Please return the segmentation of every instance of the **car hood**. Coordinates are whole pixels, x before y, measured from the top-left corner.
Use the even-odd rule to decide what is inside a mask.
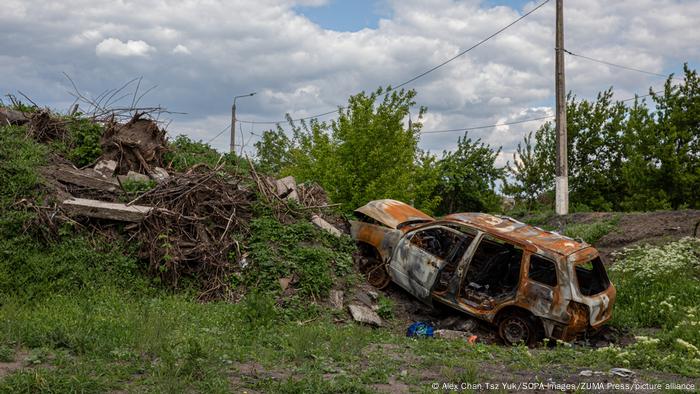
[[[400,228],[402,224],[409,223],[421,223],[434,221],[434,218],[407,204],[399,201],[386,199],[372,201],[354,211],[364,214],[390,228]]]

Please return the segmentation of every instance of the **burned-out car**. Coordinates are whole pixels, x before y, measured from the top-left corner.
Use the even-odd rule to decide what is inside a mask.
[[[589,244],[519,222],[515,219],[481,213],[458,213],[435,219],[405,203],[393,200],[376,200],[354,211],[359,220],[351,221],[351,233],[361,250],[360,269],[374,286],[382,288],[392,281],[427,304],[440,303],[459,311],[496,325],[500,337],[508,344],[524,343],[531,345],[543,337],[568,341],[583,333],[596,330],[611,318],[616,291],[609,279],[597,250]]]

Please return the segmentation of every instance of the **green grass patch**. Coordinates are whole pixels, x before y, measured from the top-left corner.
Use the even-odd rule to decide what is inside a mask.
[[[592,245],[603,237],[616,229],[619,221],[619,216],[616,216],[611,219],[603,221],[590,223],[584,223],[570,224],[565,227],[563,234],[575,239],[580,239]]]

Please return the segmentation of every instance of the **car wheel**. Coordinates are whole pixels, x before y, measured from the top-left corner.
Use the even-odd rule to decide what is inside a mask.
[[[532,317],[518,314],[509,314],[499,321],[499,334],[505,343],[512,346],[517,345],[522,343],[528,346],[534,346],[537,341],[537,332],[535,324]]]

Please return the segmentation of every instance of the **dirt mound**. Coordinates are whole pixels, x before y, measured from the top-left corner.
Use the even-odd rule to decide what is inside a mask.
[[[120,124],[113,120],[108,123],[101,140],[102,152],[102,160],[113,160],[117,163],[116,174],[123,175],[131,171],[150,174],[152,167],[163,167],[163,153],[167,151],[165,135],[166,131],[160,128],[155,121],[137,113],[127,124]]]
[[[616,228],[596,242],[595,246],[606,256],[615,251],[629,246],[646,243],[651,244],[662,244],[688,236],[693,236],[700,219],[700,210],[681,210],[675,211],[638,212],[632,213],[577,213],[568,215],[562,218],[555,217],[547,221],[546,225],[560,229],[564,228],[568,224],[589,224],[606,221],[617,221]]]

